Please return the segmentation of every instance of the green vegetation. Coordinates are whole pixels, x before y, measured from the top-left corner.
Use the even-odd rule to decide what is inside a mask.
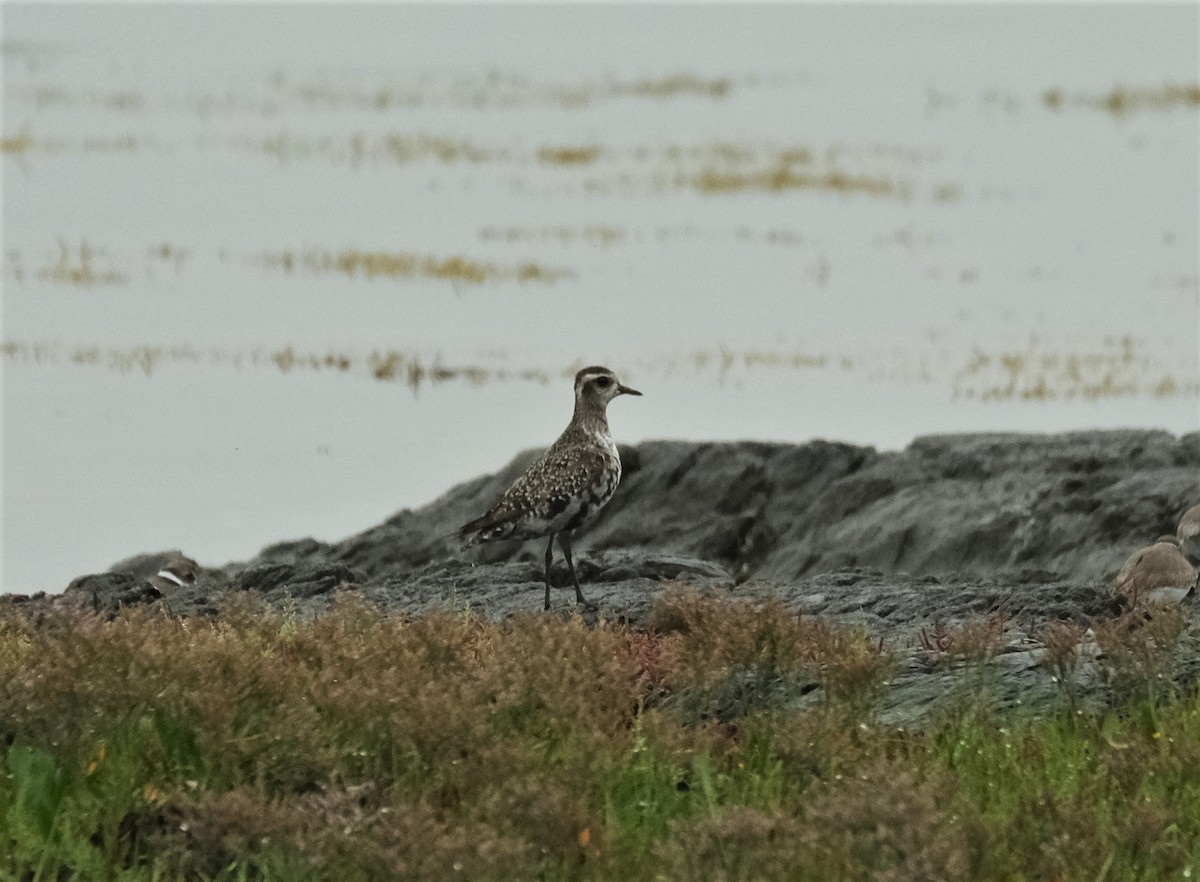
[[[0,621],[0,878],[137,880],[626,879],[692,880],[980,879],[1147,880],[1187,877],[1200,863],[1200,703],[1195,696],[1150,699],[1144,690],[1100,717],[1067,710],[1049,719],[1000,718],[965,696],[959,710],[915,732],[879,725],[872,708],[895,663],[885,647],[862,631],[791,614],[778,605],[754,606],[675,590],[664,593],[649,631],[532,614],[490,624],[466,611],[405,621],[350,600],[311,624],[243,602],[213,621],[173,619],[153,610],[128,610],[111,621],[66,614],[30,622],[14,604]]]

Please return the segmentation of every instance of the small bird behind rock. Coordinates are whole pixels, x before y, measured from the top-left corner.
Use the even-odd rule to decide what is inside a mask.
[[[146,582],[161,593],[165,593],[195,584],[200,566],[193,560],[182,554],[164,564],[156,574],[147,578]]]
[[[575,407],[571,422],[550,448],[529,467],[484,515],[462,526],[457,533],[467,547],[487,540],[523,540],[549,536],[545,557],[545,610],[550,610],[550,575],[554,541],[557,536],[574,585],[578,604],[591,606],[583,596],[572,560],[571,539],[574,532],[598,512],[611,498],[621,478],[621,460],[609,430],[606,412],[608,403],[621,394],[638,395],[642,393],[621,384],[611,370],[598,366],[581,369],[574,378]]]
[[[1200,505],[1196,505],[1187,510],[1181,517],[1177,529],[1177,536],[1179,540],[1181,549],[1187,557],[1194,561],[1200,562]]]
[[[1154,544],[1137,550],[1128,558],[1115,579],[1113,586],[1114,593],[1127,598],[1134,603],[1142,601],[1178,603],[1194,590],[1197,582],[1197,574],[1180,550],[1178,537],[1171,535],[1159,536]]]

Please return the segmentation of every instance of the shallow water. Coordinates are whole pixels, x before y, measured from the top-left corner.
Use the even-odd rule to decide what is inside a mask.
[[[3,25],[3,590],[60,590],[71,577],[140,551],[179,546],[208,565],[250,556],[265,543],[306,535],[336,540],[554,438],[570,413],[569,375],[580,365],[605,362],[646,397],[616,402],[610,418],[617,438],[832,438],[894,448],[928,432],[1150,426],[1181,432],[1200,427],[1200,144],[1196,7],[1053,7],[930,6],[660,7],[5,7]]]

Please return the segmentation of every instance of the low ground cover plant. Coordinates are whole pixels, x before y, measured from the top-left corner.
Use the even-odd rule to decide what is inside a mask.
[[[1101,636],[1113,665],[1127,664],[1107,713],[1085,713],[1067,702],[1056,716],[1021,717],[967,701],[915,730],[880,725],[875,704],[897,665],[894,650],[862,629],[796,615],[777,604],[751,604],[677,588],[663,593],[649,630],[534,614],[491,623],[467,611],[405,621],[351,599],[310,623],[244,601],[212,620],[176,619],[154,610],[128,610],[109,621],[74,613],[32,622],[11,611],[0,624],[0,878],[28,880],[499,880],[1176,879],[1200,872],[1200,700],[1186,692],[1165,693],[1156,654],[1179,630],[1165,619],[1148,629],[1111,625]]]

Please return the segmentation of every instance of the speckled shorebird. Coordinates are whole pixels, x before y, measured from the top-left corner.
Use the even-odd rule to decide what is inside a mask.
[[[1135,603],[1141,600],[1174,603],[1181,601],[1196,587],[1197,573],[1180,551],[1178,538],[1172,534],[1159,537],[1154,544],[1140,549],[1132,553],[1123,566],[1113,584],[1114,593],[1125,596]]]
[[[1180,546],[1185,555],[1193,560],[1200,561],[1200,505],[1196,505],[1186,511],[1181,517],[1177,527],[1177,536],[1180,542]]]
[[[145,580],[159,592],[166,592],[193,585],[196,580],[199,568],[198,564],[193,560],[183,555],[179,555],[163,565],[161,569],[154,575]]]
[[[457,534],[466,541],[465,547],[490,540],[524,540],[549,536],[545,556],[545,610],[550,610],[550,576],[554,541],[557,536],[575,588],[577,603],[590,606],[583,595],[573,563],[571,548],[572,534],[609,502],[621,478],[621,460],[609,430],[606,412],[607,404],[621,394],[638,395],[642,393],[621,384],[610,369],[593,365],[577,372],[574,384],[575,403],[572,421],[552,446],[528,468],[484,515],[462,526]]]

